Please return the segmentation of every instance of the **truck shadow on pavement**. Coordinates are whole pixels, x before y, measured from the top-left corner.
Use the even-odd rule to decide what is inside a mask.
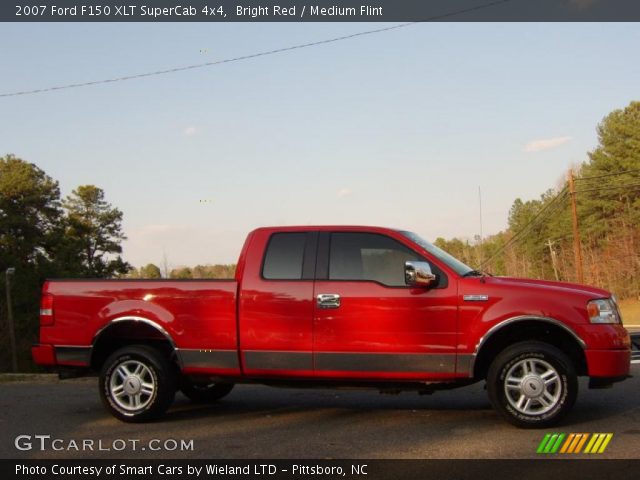
[[[239,386],[226,398],[214,404],[194,404],[180,394],[176,394],[176,402],[160,422],[178,422],[190,419],[213,417],[238,416],[252,417],[268,415],[279,416],[294,415],[305,413],[333,411],[342,416],[390,415],[417,414],[441,417],[447,413],[464,417],[466,412],[472,415],[480,412],[492,421],[502,421],[489,404],[483,382],[457,390],[438,392],[432,395],[419,395],[413,392],[407,392],[396,395],[381,395],[375,390],[280,389],[263,386]],[[629,400],[638,394],[621,384],[607,390],[588,390],[587,380],[581,380],[579,397],[573,409],[559,426],[571,426],[594,422],[600,423],[611,417],[627,415],[640,422],[640,404]]]

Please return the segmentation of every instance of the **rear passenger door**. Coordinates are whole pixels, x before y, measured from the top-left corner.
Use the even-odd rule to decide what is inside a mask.
[[[450,285],[445,274],[431,262],[432,270],[439,277],[437,285],[429,288],[418,288],[406,286],[404,278],[404,262],[411,260],[427,260],[398,240],[383,234],[360,232],[322,232],[320,238],[317,275],[314,294],[316,301],[314,319],[314,361],[316,377],[334,378],[407,379],[424,380],[450,377],[455,373],[457,316],[455,285]]]
[[[258,230],[253,235],[245,263],[239,295],[239,336],[243,370],[245,374],[260,377],[278,376],[313,377],[312,345],[313,341],[313,293],[317,232],[291,231],[273,232],[266,230]]]

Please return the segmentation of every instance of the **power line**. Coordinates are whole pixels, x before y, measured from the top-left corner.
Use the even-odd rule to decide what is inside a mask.
[[[599,191],[608,190],[616,190],[628,188],[633,187],[640,187],[640,183],[630,183],[626,184],[616,185],[600,187],[584,189],[580,189],[576,190],[576,193],[582,193]]]
[[[539,218],[535,218],[531,220],[529,224],[526,225],[509,241],[514,240],[515,237],[521,233],[523,233],[533,226],[533,223],[536,221],[543,220],[550,217],[554,215],[567,206],[563,202],[557,202],[554,207],[549,209],[544,216],[540,216]],[[564,199],[569,196],[567,191],[560,197],[555,197],[559,200]],[[505,244],[505,248],[509,246],[508,244]],[[550,203],[546,205],[550,208]],[[540,215],[542,212],[539,212]]]
[[[0,93],[0,97],[6,97],[21,96],[82,87],[130,80],[179,72],[257,58],[300,49],[342,41],[358,37],[400,29],[420,23],[435,21],[511,2],[512,0],[498,0],[475,6],[429,17],[421,21],[403,23],[377,29],[369,30],[323,40],[276,49],[215,61],[142,73],[92,81],[68,84],[37,89],[5,93]]]
[[[535,217],[526,225],[512,237],[488,259],[480,266],[482,266],[491,262],[495,258],[499,255],[510,246],[520,240],[520,236],[526,232],[532,226],[534,222],[541,219],[546,218],[555,213],[566,206],[561,203],[557,203],[553,209],[547,211],[547,213],[544,217],[540,217],[543,211],[540,211],[536,217]],[[567,196],[566,191],[562,196],[563,198]],[[548,208],[552,204],[548,204],[544,207]],[[555,197],[559,199],[561,197]]]
[[[612,173],[594,176],[576,178],[575,181],[581,181],[588,180],[597,179],[614,176],[618,176],[631,173],[635,173],[640,172],[640,169],[633,169],[635,170],[631,170],[620,172]]]
[[[495,258],[511,245],[539,219],[546,210],[547,212],[552,205],[556,204],[556,209],[551,211],[553,212],[557,211],[558,207],[563,205],[560,203],[556,203],[562,198],[566,197],[567,193],[567,187],[564,187],[559,193],[536,214],[529,222],[512,237],[490,257],[481,264],[481,267],[485,265]],[[550,212],[547,213],[547,217],[548,215]]]
[[[560,210],[564,205],[560,203],[555,203],[560,199],[566,196],[566,186],[542,209],[520,230],[490,257],[480,265],[484,266],[503,252],[507,248],[518,240],[520,236],[528,230],[538,219],[546,218]],[[613,186],[607,186],[589,189],[582,189],[576,190],[576,193],[581,193],[605,190],[622,189],[629,189],[629,191],[640,191],[640,183],[632,183],[628,184]],[[553,239],[557,241],[568,237],[571,235],[566,235],[562,237]],[[605,176],[617,175],[629,172],[620,172],[616,174],[609,174]],[[549,210],[552,204],[556,204],[555,208]],[[548,210],[545,216],[541,218],[541,214]]]
[[[319,41],[302,44],[236,57],[214,61],[161,70],[92,81],[68,84],[38,89],[0,94],[0,97],[5,97],[27,95],[74,88],[124,81],[179,72],[229,63],[261,57],[308,47],[331,43],[371,34],[379,33],[410,26],[420,22],[408,22],[410,23],[398,24],[388,27],[366,31]]]

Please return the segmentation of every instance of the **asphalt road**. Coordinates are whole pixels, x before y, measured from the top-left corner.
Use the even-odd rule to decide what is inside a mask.
[[[482,383],[452,391],[438,392],[431,396],[403,393],[399,395],[381,395],[374,391],[356,391],[281,389],[249,385],[237,386],[230,395],[215,405],[195,406],[179,393],[173,407],[163,421],[141,425],[125,424],[114,419],[103,408],[99,399],[96,378],[64,381],[31,381],[0,384],[0,458],[246,458],[313,458],[317,459],[370,458],[532,458],[546,430],[520,430],[504,422],[490,407]],[[632,366],[633,378],[606,390],[589,390],[583,380],[576,406],[563,425],[554,430],[560,432],[612,432],[614,436],[606,451],[598,458],[640,458],[640,363]],[[45,441],[47,449],[42,451],[35,435],[50,435],[60,447],[74,441],[80,446],[84,440],[93,441],[94,451],[52,451],[49,439]],[[193,441],[193,451],[151,451],[167,441],[170,449],[175,447],[174,441]],[[33,450],[19,451],[13,443],[18,435],[31,435]],[[124,441],[125,450],[97,450],[114,447],[120,449]],[[131,440],[139,440],[134,451]]]

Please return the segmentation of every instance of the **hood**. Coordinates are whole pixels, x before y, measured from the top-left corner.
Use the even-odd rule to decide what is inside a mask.
[[[503,277],[485,277],[489,283],[500,284],[506,286],[522,287],[526,288],[528,287],[540,289],[547,289],[554,292],[575,293],[583,295],[592,298],[607,298],[612,296],[611,292],[603,289],[585,285],[572,283],[530,279],[525,278]]]

